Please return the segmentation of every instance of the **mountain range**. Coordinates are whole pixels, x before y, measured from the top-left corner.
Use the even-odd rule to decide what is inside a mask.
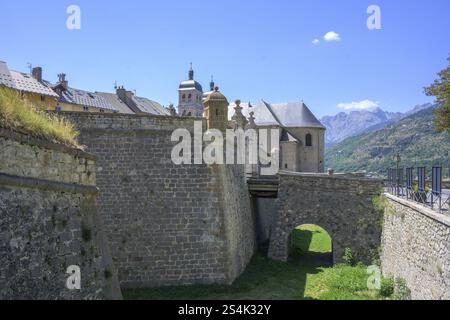
[[[450,133],[437,133],[434,124],[434,106],[422,110],[420,106],[401,117],[399,121],[389,120],[387,124],[376,130],[366,129],[365,132],[349,138],[326,148],[326,166],[340,172],[366,171],[371,175],[376,176],[385,175],[387,169],[396,165],[394,158],[398,152],[401,156],[401,167],[409,167],[426,166],[429,171],[433,165],[441,165],[446,168],[450,166]]]
[[[326,146],[331,146],[337,143],[341,142],[347,138],[360,134],[368,132],[372,132],[398,121],[406,117],[425,109],[432,107],[431,103],[430,104],[417,105],[410,111],[405,113],[395,112],[388,112],[378,108],[371,110],[353,111],[349,113],[342,112],[334,116],[326,116],[321,119],[322,124],[327,128],[325,140]]]

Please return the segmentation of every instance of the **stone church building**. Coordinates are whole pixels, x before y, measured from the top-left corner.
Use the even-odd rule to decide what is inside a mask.
[[[246,117],[254,116],[257,127],[264,129],[276,128],[280,130],[280,170],[296,172],[317,173],[324,173],[325,133],[326,129],[314,115],[302,100],[301,102],[269,104],[262,102],[254,105],[241,103],[242,114]],[[229,116],[230,120],[234,112],[235,104],[231,104],[229,110]]]

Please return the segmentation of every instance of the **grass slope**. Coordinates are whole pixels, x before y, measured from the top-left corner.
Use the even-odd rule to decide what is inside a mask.
[[[63,118],[55,115],[50,115],[36,108],[28,101],[21,98],[18,92],[9,89],[4,87],[0,87],[0,127],[12,129],[18,131],[24,132],[33,136],[43,138],[70,146],[79,147],[77,140],[78,133],[74,126]]]
[[[358,171],[365,170],[370,173],[380,174],[384,175],[387,168],[396,166],[393,157],[398,151],[402,157],[402,166],[425,166],[430,168],[434,165],[450,166],[450,134],[446,133],[439,134],[435,130],[433,109],[429,108],[421,111],[394,124],[389,125],[381,130],[353,137],[331,147],[326,150],[326,166],[335,169],[335,171],[344,172]]]
[[[327,232],[323,229],[315,225],[302,225],[294,230],[294,246],[302,253],[331,253],[332,249],[331,239]]]
[[[127,290],[123,293],[126,299],[173,300],[195,300],[199,299],[228,300],[306,300],[312,299],[327,300],[370,300],[379,298],[378,291],[367,291],[367,284],[368,275],[365,266],[352,267],[341,265],[330,268],[318,266],[311,260],[305,258],[309,254],[327,253],[331,252],[331,240],[324,230],[315,226],[306,225],[294,230],[294,243],[300,253],[293,260],[287,263],[273,261],[266,258],[260,253],[256,254],[244,273],[230,286],[216,285]]]

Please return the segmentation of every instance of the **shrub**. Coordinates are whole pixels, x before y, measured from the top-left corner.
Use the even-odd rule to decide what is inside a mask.
[[[344,264],[349,266],[353,266],[355,265],[355,261],[353,253],[351,249],[349,248],[345,248],[344,253],[343,260]]]
[[[407,287],[406,282],[405,280],[401,278],[397,278],[395,281],[394,288],[394,292],[393,299],[398,300],[411,300],[411,292],[409,288]]]
[[[385,298],[387,298],[391,297],[394,293],[394,280],[392,277],[388,277],[386,278],[382,278],[381,281],[380,295]]]
[[[381,266],[381,253],[382,249],[383,248],[379,247],[378,248],[370,250],[370,255],[372,263],[372,265]]]
[[[18,92],[5,87],[0,86],[0,127],[8,128],[19,131],[25,132],[36,137],[44,138],[52,141],[75,147],[80,147],[76,140],[79,133],[71,123],[67,121],[62,117],[55,115],[51,115],[42,110],[39,110],[27,100],[22,99]]]

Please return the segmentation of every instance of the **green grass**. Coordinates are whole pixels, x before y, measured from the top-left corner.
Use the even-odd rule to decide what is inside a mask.
[[[55,115],[51,115],[39,110],[28,101],[21,98],[18,92],[4,87],[0,87],[0,127],[7,128],[29,134],[33,136],[50,140],[54,142],[61,143],[70,146],[79,147],[76,139],[79,133],[74,126],[63,118]]]
[[[313,298],[321,300],[370,300],[381,299],[378,291],[374,290],[368,290],[367,285],[368,276],[366,267],[361,265],[353,267],[344,265],[338,265],[332,268],[323,268],[321,273],[318,277],[313,277],[308,285],[308,292]]]
[[[330,268],[322,267],[319,258],[319,264],[310,255],[316,258],[321,255],[329,255],[331,248],[331,240],[325,231],[315,226],[306,225],[294,230],[294,244],[299,250],[292,260],[286,263],[269,260],[261,253],[256,254],[244,273],[230,286],[217,285],[205,286],[174,287],[150,289],[125,290],[124,295],[126,299],[171,300],[193,300],[202,299],[225,300],[308,300],[312,299],[329,300],[363,300],[380,299],[379,292],[367,290],[367,283],[368,275],[365,266],[352,267],[341,265]]]
[[[287,263],[272,261],[265,258],[260,254],[256,254],[252,261],[243,275],[230,286],[215,285],[207,286],[173,287],[166,288],[144,289],[124,290],[125,299],[140,300],[194,300],[201,299],[224,300],[308,300],[312,299],[327,300],[370,300],[379,298],[379,292],[367,290],[367,283],[368,275],[364,266],[351,267],[340,265],[330,268],[318,267],[303,265],[297,261]]]
[[[310,252],[319,253],[330,253],[332,250],[332,244],[331,239],[327,232],[323,229],[315,225],[302,225],[294,230],[293,236],[294,238],[294,246],[304,253]]]

